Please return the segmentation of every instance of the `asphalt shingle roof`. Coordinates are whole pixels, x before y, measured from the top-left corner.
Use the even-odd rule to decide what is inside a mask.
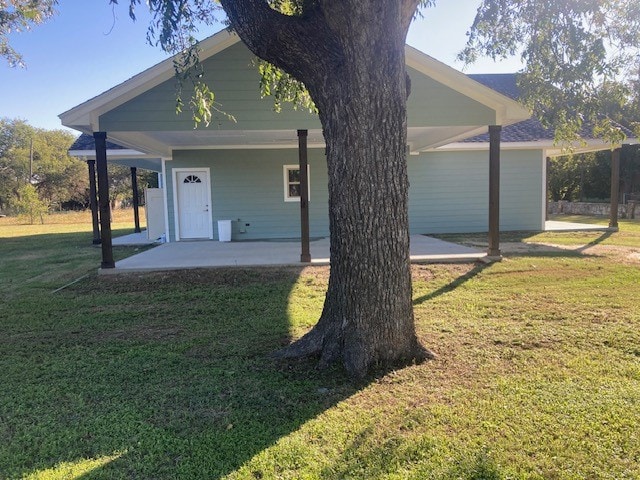
[[[467,76],[473,80],[486,86],[514,100],[518,100],[520,96],[520,91],[517,85],[516,77],[516,73],[505,73],[501,74],[468,74]]]
[[[554,140],[554,131],[544,128],[536,118],[532,118],[512,125],[503,127],[501,134],[501,142],[505,143],[514,142],[527,142],[545,140]],[[516,73],[507,74],[470,74],[468,77],[514,100],[518,100],[520,96],[520,92],[517,84]],[[476,143],[489,142],[489,134],[487,133],[462,140],[466,143]]]
[[[533,118],[511,125],[503,127],[501,134],[501,142],[505,143],[514,142],[529,142],[545,140],[554,140],[555,137],[553,129],[546,129],[536,118]],[[514,100],[518,100],[520,96],[520,91],[517,85],[517,80],[515,72],[510,74],[470,74],[468,77]],[[489,134],[487,133],[462,140],[466,143],[474,143],[489,142]],[[580,133],[583,138],[593,138],[592,130],[586,126]],[[633,132],[621,125],[618,125],[623,131],[627,137],[633,137]]]
[[[69,149],[70,151],[77,150],[95,150],[95,141],[93,136],[88,134],[83,133],[74,142]],[[107,141],[106,146],[108,150],[115,150],[126,149],[126,147],[117,144],[112,142]]]

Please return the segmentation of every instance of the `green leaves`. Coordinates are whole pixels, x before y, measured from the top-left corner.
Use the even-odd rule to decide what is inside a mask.
[[[24,66],[22,56],[15,50],[11,46],[8,40],[8,34],[15,32],[19,32],[29,30],[34,26],[43,22],[55,14],[55,10],[58,0],[11,0],[10,2],[0,1],[0,57],[4,57],[7,61],[10,67]]]
[[[38,193],[35,186],[31,184],[26,184],[19,187],[16,197],[13,202],[13,206],[18,214],[29,218],[30,224],[34,224],[36,218],[40,218],[41,223],[44,223],[43,218],[48,212],[49,206],[46,202],[39,198]]]
[[[476,18],[468,34],[468,44],[458,57],[470,64],[482,54],[498,60],[519,54],[526,66],[520,77],[520,86],[524,95],[523,100],[545,124],[556,128],[556,141],[568,143],[585,133],[596,134],[612,144],[618,143],[624,139],[622,131],[612,123],[612,119],[620,121],[621,106],[630,100],[630,90],[624,88],[636,79],[640,66],[640,2],[636,0],[617,1],[611,0],[564,0],[560,2],[541,2],[537,0],[484,0],[479,7]],[[617,109],[611,101],[611,89],[616,90]],[[634,118],[623,118],[630,124]],[[638,111],[632,114],[638,119]]]
[[[283,102],[291,103],[294,109],[302,108],[312,113],[317,113],[317,108],[304,84],[282,70],[265,61],[259,59],[255,61],[261,77],[260,84],[260,90],[262,97],[269,96],[273,96],[274,100],[274,110],[280,113]]]
[[[76,137],[72,134],[61,130],[45,130],[32,127],[22,120],[0,118],[0,211],[6,214],[10,207],[16,207],[15,202],[21,198],[20,188],[27,183],[34,186],[38,197],[49,206],[59,207],[66,202],[86,203],[88,179],[84,162],[69,156],[67,152]],[[34,160],[30,168],[30,157]]]

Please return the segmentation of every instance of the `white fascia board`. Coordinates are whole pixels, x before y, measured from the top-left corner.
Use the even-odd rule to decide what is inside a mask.
[[[501,142],[500,146],[501,150],[524,150],[541,149],[545,151],[547,156],[559,156],[568,154],[562,146],[557,145],[551,140],[543,140],[539,141],[519,142]],[[489,142],[460,142],[453,143],[429,150],[427,151],[478,151],[489,150]],[[585,153],[601,151],[619,147],[619,145],[612,145],[601,140],[591,139],[583,143],[577,143],[573,145],[573,153]],[[629,142],[625,141],[625,144]]]
[[[85,102],[59,115],[62,125],[78,129],[86,133],[99,129],[98,120],[99,116],[115,108],[171,78],[175,75],[174,61],[181,54],[177,54],[136,75],[128,80]],[[199,46],[200,50],[199,56],[202,61],[240,41],[239,37],[225,29],[202,41]]]
[[[108,158],[153,158],[148,155],[143,153],[136,150],[128,149],[107,149],[107,154]],[[69,150],[68,154],[73,157],[83,157],[92,158],[96,156],[96,150]]]
[[[464,151],[485,150],[489,150],[489,142],[453,142],[428,151]],[[552,141],[532,141],[530,142],[501,142],[500,147],[502,150],[509,149],[511,150],[516,149],[520,149],[524,150],[529,149],[540,149],[555,148]]]
[[[210,145],[188,146],[170,146],[169,150],[173,151],[178,150],[244,150],[263,150],[286,149],[297,149],[299,148],[298,144],[289,143],[275,144],[272,143],[268,144],[232,144],[216,145],[214,144]],[[316,142],[307,144],[309,149],[318,149],[327,147],[325,143],[314,143]]]
[[[407,45],[405,51],[407,65],[415,69],[429,77],[482,104],[496,111],[496,125],[507,125],[531,118],[531,112],[516,101],[470,78],[466,75],[422,52],[412,47]]]
[[[171,152],[166,145],[143,132],[109,132],[108,140],[125,147],[128,147],[133,150],[142,152],[150,157],[156,158],[170,156]]]

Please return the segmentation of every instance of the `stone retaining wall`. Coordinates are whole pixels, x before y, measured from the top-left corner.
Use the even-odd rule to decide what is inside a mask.
[[[584,215],[601,216],[609,217],[610,213],[610,203],[604,203],[571,202],[565,201],[554,202],[550,201],[548,207],[548,214]],[[628,218],[633,219],[640,215],[640,205],[636,202],[631,202],[625,205],[619,205],[618,210],[618,214],[619,218]]]

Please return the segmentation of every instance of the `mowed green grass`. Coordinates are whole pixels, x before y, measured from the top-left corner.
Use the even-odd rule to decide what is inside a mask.
[[[0,222],[0,478],[61,479],[73,478],[110,479],[527,479],[640,478],[640,266],[632,257],[580,249],[584,244],[609,245],[640,252],[640,227],[631,221],[615,234],[591,233],[572,239],[573,234],[514,235],[511,240],[569,245],[570,249],[512,255],[493,265],[417,265],[413,267],[416,323],[420,340],[438,354],[437,360],[392,371],[379,371],[363,382],[353,383],[338,369],[317,372],[312,361],[285,363],[271,361],[269,354],[305,332],[319,317],[328,275],[327,268],[277,268],[208,270],[116,276],[96,276],[101,250],[91,245],[90,223],[67,220],[38,231]],[[115,249],[117,258],[134,253],[133,249]],[[86,275],[82,280],[52,294],[56,289]]]

